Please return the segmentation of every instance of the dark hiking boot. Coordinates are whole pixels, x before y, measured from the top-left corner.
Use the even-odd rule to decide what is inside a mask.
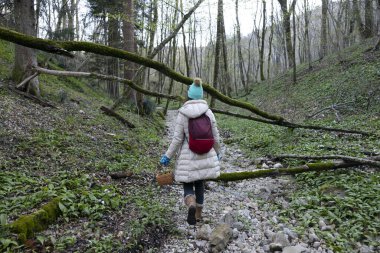
[[[187,221],[189,225],[196,225],[196,220],[195,216],[196,210],[196,205],[195,196],[193,195],[187,195],[184,200],[186,205],[188,208],[188,210]]]

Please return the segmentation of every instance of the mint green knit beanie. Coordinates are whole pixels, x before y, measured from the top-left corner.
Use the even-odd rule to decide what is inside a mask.
[[[193,83],[194,84],[191,84],[188,90],[188,98],[196,100],[201,99],[203,99],[203,90],[202,85],[198,86]]]

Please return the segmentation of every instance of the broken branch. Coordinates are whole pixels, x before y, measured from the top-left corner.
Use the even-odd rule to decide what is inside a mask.
[[[130,80],[114,76],[105,75],[101,74],[86,72],[63,71],[53,70],[43,68],[35,66],[34,69],[39,73],[40,73],[57,76],[69,76],[74,77],[95,78],[105,80],[110,80],[115,81],[126,84],[127,85],[133,89],[139,92],[149,96],[165,98],[182,101],[185,99],[181,96],[169,95],[155,92],[143,89],[142,86],[139,85],[135,83]]]
[[[100,110],[102,110],[106,115],[114,117],[126,125],[130,128],[135,128],[135,125],[131,123],[126,119],[117,113],[110,109],[104,106],[102,106],[101,105]]]
[[[17,89],[19,89],[23,88],[25,84],[32,80],[33,78],[37,77],[39,73],[37,72],[32,75],[23,80],[23,81],[16,86]]]
[[[0,26],[0,39],[1,39],[25,46],[56,54],[61,54],[72,57],[74,56],[67,51],[83,51],[93,53],[100,55],[109,56],[131,61],[154,69],[171,78],[186,85],[190,85],[194,81],[190,78],[180,74],[164,64],[130,52],[95,43],[79,41],[55,41],[38,38],[20,33]],[[276,121],[284,121],[283,117],[277,115],[273,115],[261,110],[251,103],[240,101],[227,96],[223,94],[209,84],[203,83],[203,89],[212,96],[224,103],[248,110],[264,118]]]
[[[367,132],[356,130],[351,130],[335,128],[326,127],[310,125],[305,125],[293,123],[285,121],[280,122],[276,121],[267,120],[251,116],[234,113],[227,111],[211,108],[212,111],[216,113],[232,116],[239,118],[248,119],[254,121],[285,127],[291,128],[295,128],[310,129],[320,131],[338,132],[350,134],[358,134],[367,136],[372,135],[374,135],[374,133]]]
[[[371,157],[365,158],[354,157],[341,155],[334,155],[314,156],[305,155],[287,154],[283,154],[281,155],[276,155],[271,158],[273,158],[279,160],[290,158],[306,160],[310,159],[317,160],[330,159],[328,160],[335,159],[339,159],[343,160],[347,162],[351,162],[359,164],[368,165],[380,168],[380,162],[376,161],[376,157],[374,158]]]

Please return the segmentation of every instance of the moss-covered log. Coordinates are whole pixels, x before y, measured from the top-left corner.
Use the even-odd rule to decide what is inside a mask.
[[[175,95],[171,95],[160,93],[155,92],[142,88],[142,86],[137,84],[130,80],[114,76],[105,75],[96,73],[84,72],[63,71],[53,70],[43,68],[39,67],[33,67],[39,73],[58,76],[70,76],[74,77],[95,78],[105,80],[110,80],[115,81],[126,84],[133,89],[141,93],[149,96],[165,98],[175,100],[184,101],[183,97]],[[211,108],[214,113],[218,113],[241,118],[274,125],[291,128],[307,128],[317,130],[329,131],[346,133],[366,135],[370,135],[371,133],[361,131],[341,129],[307,125],[296,124],[285,121],[275,121],[244,115],[221,110],[213,108]],[[107,110],[114,111],[113,107]]]
[[[270,177],[274,177],[286,175],[293,175],[308,172],[319,172],[338,169],[351,167],[361,165],[361,163],[355,162],[333,161],[328,162],[308,163],[302,166],[289,168],[267,169],[263,169],[252,171],[248,171],[225,173],[221,173],[219,177],[215,179],[207,179],[207,181],[226,181],[224,182],[233,181],[238,181],[257,178]]]
[[[309,163],[299,167],[288,168],[270,169],[265,169],[253,171],[240,172],[226,173],[222,173],[219,177],[215,179],[211,179],[210,181],[236,181],[256,178],[269,177],[273,177],[285,175],[293,175],[301,173],[316,171],[317,172],[342,168],[352,167],[358,165],[358,163],[350,162],[322,162],[318,163]]]
[[[33,213],[28,215],[24,215],[19,218],[9,225],[11,231],[17,234],[20,241],[25,242],[29,238],[33,237],[35,233],[45,230],[49,225],[54,223],[57,219],[61,213],[59,208],[59,204],[60,198],[56,198],[51,201],[43,206],[40,209]]]
[[[100,55],[109,56],[131,61],[154,69],[171,78],[179,82],[189,85],[192,83],[192,79],[176,72],[164,64],[138,55],[124,50],[114,48],[99,44],[89,42],[67,41],[54,41],[37,38],[23,34],[14,31],[0,26],[0,39],[8,41],[28,47],[33,48],[52,53],[73,57],[70,51],[84,51]],[[283,117],[277,115],[273,115],[261,110],[252,104],[234,99],[223,94],[208,84],[203,84],[204,90],[212,96],[224,103],[241,108],[246,109],[264,118],[280,122],[285,120]]]

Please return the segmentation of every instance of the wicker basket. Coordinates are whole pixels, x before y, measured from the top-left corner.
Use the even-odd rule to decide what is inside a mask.
[[[169,185],[173,184],[174,180],[174,176],[172,172],[167,172],[169,173],[161,174],[157,174],[156,176],[156,180],[158,184],[158,185],[162,186],[165,185]]]

